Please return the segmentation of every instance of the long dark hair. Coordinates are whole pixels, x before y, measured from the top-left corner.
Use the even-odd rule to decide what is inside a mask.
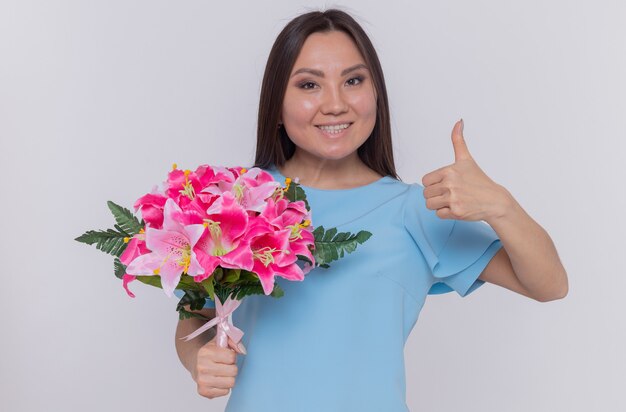
[[[295,153],[295,146],[286,133],[284,127],[278,127],[280,114],[290,74],[302,47],[309,35],[317,32],[342,31],[352,38],[370,71],[377,98],[377,113],[375,126],[370,136],[357,150],[360,159],[370,168],[383,176],[389,175],[399,180],[395,168],[392,148],[390,118],[387,93],[382,68],[376,52],[368,36],[359,24],[346,12],[336,9],[329,9],[325,11],[314,11],[303,14],[290,21],[278,35],[269,54],[262,83],[258,115],[255,167],[267,168],[272,165],[281,166]]]

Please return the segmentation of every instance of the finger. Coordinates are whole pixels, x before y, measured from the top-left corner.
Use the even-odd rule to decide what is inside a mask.
[[[426,207],[431,210],[437,210],[445,207],[449,207],[449,201],[445,195],[441,196],[437,196],[426,199]]]
[[[444,219],[455,219],[454,215],[451,213],[451,209],[448,207],[442,207],[444,208],[437,209],[436,214],[439,218]]]
[[[246,355],[247,353],[246,349],[242,342],[237,343],[234,341],[229,337],[228,342],[229,346],[238,353],[241,354]]]
[[[245,354],[245,346],[242,351],[243,343],[240,348],[228,335],[227,338],[227,347],[220,347],[217,343],[217,335],[210,341],[205,345],[211,345],[216,347],[217,349],[216,353],[220,354],[214,359],[215,362],[224,363],[233,363],[236,359],[236,355],[232,353],[234,351],[238,353]],[[231,362],[231,359],[235,359],[235,360]]]
[[[233,376],[224,377],[220,376],[221,377],[215,377],[214,383],[214,387],[220,389],[229,389],[233,388],[236,382],[236,378]]]
[[[236,359],[237,353],[230,348],[223,348],[217,347],[214,352],[214,356],[212,356],[212,360],[216,363],[231,365],[236,363]]]
[[[471,159],[471,155],[468,148],[464,138],[463,133],[464,124],[463,119],[460,119],[453,128],[451,137],[454,151],[455,155],[455,162],[466,159]]]
[[[231,391],[228,389],[219,389],[211,387],[205,386],[200,386],[199,384],[198,389],[198,393],[202,396],[211,399],[218,397],[229,395],[227,394]]]
[[[229,389],[233,387],[235,383],[236,379],[234,376],[218,376],[209,375],[200,377],[198,383],[197,383],[199,387],[207,388],[225,389]]]
[[[445,166],[431,172],[427,174],[422,177],[422,183],[424,187],[425,187],[438,183],[442,181],[444,177],[444,170],[450,166]]]
[[[207,383],[211,379],[218,377],[236,377],[238,373],[238,367],[236,363],[230,364],[225,364],[214,362],[207,362],[197,366],[196,377],[199,382],[203,382]]]
[[[445,195],[445,194],[449,193],[449,189],[441,182],[426,186],[423,191],[423,196],[427,199],[432,197]]]
[[[238,368],[236,364],[227,365],[219,364],[216,369],[212,372],[214,376],[225,377],[236,377],[238,373]]]

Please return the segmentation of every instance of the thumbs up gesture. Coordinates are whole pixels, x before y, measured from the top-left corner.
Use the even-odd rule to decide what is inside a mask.
[[[453,219],[473,221],[484,220],[488,223],[492,220],[502,216],[514,200],[509,192],[502,186],[496,183],[485,174],[472,157],[466,144],[463,134],[463,121],[462,119],[454,125],[452,132],[452,141],[455,157],[454,163],[431,172],[423,176],[422,183],[424,187],[423,194],[426,200],[426,208],[436,211],[437,216],[444,219]]]

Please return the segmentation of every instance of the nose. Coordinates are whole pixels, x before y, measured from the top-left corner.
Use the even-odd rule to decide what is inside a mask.
[[[320,111],[324,114],[336,115],[344,113],[348,110],[348,105],[343,94],[341,90],[337,88],[327,88],[323,96],[320,108]]]

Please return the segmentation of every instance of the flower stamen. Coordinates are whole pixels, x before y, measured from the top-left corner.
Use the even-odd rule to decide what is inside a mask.
[[[195,191],[189,179],[190,170],[185,170],[184,172],[185,178],[185,182],[183,185],[183,189],[179,191],[182,195],[187,196],[192,201],[195,197]]]

